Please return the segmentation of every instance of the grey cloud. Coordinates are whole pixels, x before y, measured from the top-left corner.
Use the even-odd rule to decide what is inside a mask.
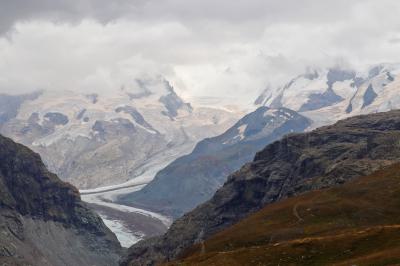
[[[180,0],[168,0],[164,1],[150,0],[143,7],[142,12],[149,17],[152,13],[158,16],[162,16],[166,17],[170,16],[188,20],[195,19],[209,19],[224,20],[236,22],[241,22],[247,20],[261,20],[269,22],[308,21],[316,21],[314,20],[325,21],[335,19],[346,16],[352,11],[351,7],[363,1],[357,0],[343,0],[329,1],[307,0],[279,0],[237,0],[233,1],[227,0],[221,0],[217,1],[211,0],[196,1]]]
[[[392,38],[388,40],[389,43],[394,44],[399,44],[400,42],[400,38]]]
[[[134,0],[132,1],[126,0],[50,0],[0,0],[0,32],[6,32],[17,22],[24,22],[41,19],[55,21],[66,21],[70,22],[79,21],[85,18],[91,18],[105,23],[113,20],[125,15],[127,12],[131,12],[138,8],[142,4],[144,0]]]
[[[10,29],[16,22],[42,19],[56,21],[65,21],[72,22],[81,20],[85,18],[92,18],[104,23],[121,18],[146,21],[172,20],[187,23],[200,20],[212,20],[227,21],[231,23],[241,23],[247,21],[260,21],[271,23],[297,21],[320,22],[338,20],[350,15],[354,6],[363,1],[359,0],[339,0],[333,1],[305,0],[301,1],[295,0],[218,0],[140,0],[0,0],[0,32],[4,32]]]

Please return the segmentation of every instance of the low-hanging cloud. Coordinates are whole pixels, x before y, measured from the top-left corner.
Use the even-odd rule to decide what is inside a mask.
[[[162,74],[171,80],[181,94],[189,99],[208,96],[218,97],[228,102],[246,103],[251,101],[261,89],[269,84],[276,86],[310,66],[326,66],[345,61],[357,67],[375,63],[400,61],[400,41],[400,22],[398,18],[400,3],[396,0],[341,0],[331,1],[309,0],[296,1],[292,0],[239,0],[235,1],[221,0],[162,0],[79,0],[0,0],[0,85],[0,92],[22,92],[40,88],[48,89],[109,90],[116,89],[143,75]]]

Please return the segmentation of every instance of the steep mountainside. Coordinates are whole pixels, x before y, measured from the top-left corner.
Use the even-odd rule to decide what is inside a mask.
[[[324,127],[305,134],[297,134],[288,136],[269,145],[255,156],[254,161],[246,165],[240,170],[230,176],[222,188],[217,191],[213,198],[182,217],[175,222],[164,236],[143,241],[130,248],[129,253],[121,265],[153,265],[158,261],[166,261],[176,259],[179,254],[195,243],[200,242],[227,227],[233,224],[268,204],[308,191],[332,186],[343,183],[353,178],[369,174],[385,166],[400,161],[400,111],[387,112],[356,117],[341,121],[332,126]]]
[[[342,186],[325,190],[320,190],[295,197],[270,205],[231,227],[213,236],[205,242],[200,243],[186,251],[182,261],[168,264],[169,265],[210,265],[221,266],[230,265],[234,266],[255,265],[341,265],[398,265],[400,261],[400,165],[396,164],[369,176],[358,178]]]
[[[31,148],[40,154],[48,168],[59,175],[62,179],[71,183],[82,189],[118,184],[127,181],[155,168],[161,168],[180,156],[191,151],[199,140],[222,133],[239,119],[239,114],[220,109],[192,107],[178,96],[171,85],[164,79],[160,77],[144,80],[137,80],[129,87],[106,93],[83,93],[63,91],[44,91],[31,95],[16,96],[0,95],[0,103],[5,102],[0,109],[0,132]]]
[[[251,161],[254,157],[255,153],[273,141],[278,139],[284,135],[293,132],[302,132],[310,125],[310,121],[297,113],[286,108],[272,109],[265,107],[260,107],[255,111],[245,116],[232,127],[220,136],[206,139],[198,143],[192,153],[176,160],[157,174],[154,180],[143,189],[130,195],[120,198],[119,202],[126,204],[131,204],[160,212],[177,217],[209,199],[226,180],[226,176],[240,168],[243,164]]]
[[[27,148],[7,138],[0,136],[0,265],[35,265],[40,266],[47,265],[51,266],[58,265],[116,265],[119,257],[120,246],[116,238],[104,224],[100,218],[89,210],[80,199],[78,191],[70,185],[59,180],[57,176],[47,171],[39,156]]]

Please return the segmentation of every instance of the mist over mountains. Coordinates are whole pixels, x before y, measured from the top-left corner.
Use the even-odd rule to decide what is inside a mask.
[[[295,0],[202,0],[1,0],[0,5],[0,266],[221,266],[400,265],[399,175],[400,151],[400,0],[337,0],[333,1]]]

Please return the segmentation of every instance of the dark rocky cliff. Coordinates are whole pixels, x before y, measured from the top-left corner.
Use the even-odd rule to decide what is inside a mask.
[[[367,175],[380,168],[399,161],[400,157],[400,111],[390,111],[392,112],[374,114],[356,117],[341,121],[332,126],[324,127],[305,134],[296,134],[288,136],[269,145],[257,154],[253,162],[245,165],[242,169],[228,177],[228,181],[216,193],[213,198],[182,217],[175,222],[164,236],[143,241],[130,248],[129,252],[120,265],[153,265],[157,262],[173,260],[186,249],[195,243],[201,242],[217,232],[233,224],[270,203],[311,190],[334,186],[343,183],[356,177]]]
[[[55,175],[47,171],[39,156],[24,146],[16,143],[7,138],[0,136],[0,261],[6,265],[116,265],[119,257],[120,247],[116,238],[103,223],[100,217],[91,212],[80,199],[78,190],[72,186],[63,182]]]

